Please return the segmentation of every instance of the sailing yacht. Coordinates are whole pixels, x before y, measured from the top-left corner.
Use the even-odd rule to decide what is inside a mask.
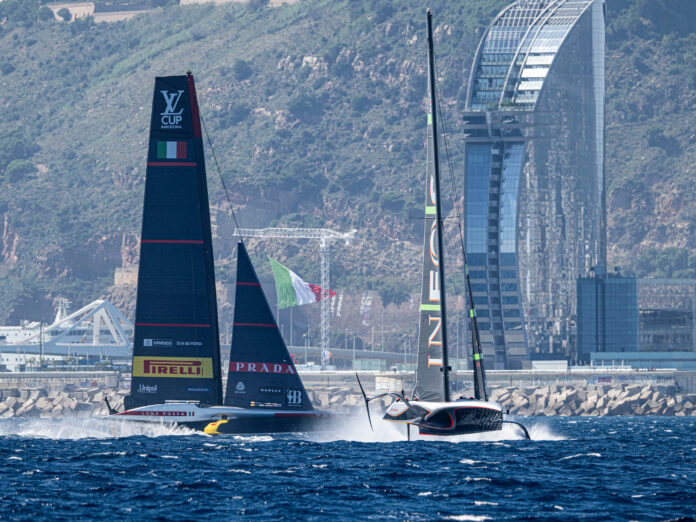
[[[148,422],[164,422],[180,424],[209,433],[267,433],[309,431],[327,428],[340,415],[314,409],[291,358],[243,242],[239,242],[233,332],[226,394],[223,402],[223,392],[212,238],[200,118],[193,75],[189,72],[184,76],[159,77],[155,79],[146,176],[136,308],[131,389],[124,402],[125,411],[118,412],[109,407],[109,418]]]
[[[369,399],[360,385],[369,415],[369,401],[384,396],[392,396],[395,400],[387,409],[382,420],[418,426],[419,434],[445,436],[478,433],[501,430],[504,422],[520,425],[528,439],[527,429],[515,422],[504,420],[502,407],[499,403],[488,400],[486,389],[485,374],[473,298],[465,255],[465,268],[472,335],[472,354],[474,370],[474,397],[455,400],[451,397],[450,376],[451,368],[448,362],[448,345],[445,277],[445,258],[443,245],[436,93],[434,67],[432,27],[432,17],[429,9],[427,13],[428,73],[430,106],[427,118],[427,160],[426,183],[425,227],[422,289],[420,307],[420,320],[416,385],[410,399],[402,394],[388,392]],[[406,429],[410,439],[410,428]]]

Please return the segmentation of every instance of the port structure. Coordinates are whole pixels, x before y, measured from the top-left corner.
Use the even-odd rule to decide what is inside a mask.
[[[321,309],[321,360],[325,364],[328,358],[328,350],[330,321],[329,306],[330,266],[330,245],[332,241],[344,241],[347,246],[355,237],[357,230],[353,229],[349,232],[345,233],[323,228],[273,228],[257,229],[237,228],[234,233],[243,238],[278,239],[310,239],[319,241],[320,249],[320,261],[322,297],[320,301]]]
[[[58,309],[54,322],[46,327],[43,322],[28,324],[24,327],[3,327],[0,332],[3,336],[0,351],[22,350],[26,353],[37,353],[41,355],[78,355],[82,353],[95,356],[97,351],[101,359],[105,355],[124,359],[130,357],[131,339],[133,332],[133,324],[107,300],[96,300],[72,313],[68,313],[69,301],[62,299],[58,301]]]

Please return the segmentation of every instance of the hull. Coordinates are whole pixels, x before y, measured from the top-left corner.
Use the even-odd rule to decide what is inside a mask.
[[[502,407],[498,403],[491,401],[463,400],[454,402],[438,402],[412,401],[407,405],[401,401],[394,402],[388,409],[383,419],[392,422],[408,423],[418,426],[420,435],[450,436],[502,430],[503,420]]]
[[[109,415],[108,419],[131,422],[175,424],[211,434],[254,434],[310,432],[331,430],[339,425],[343,419],[347,419],[349,414],[321,411],[294,411],[257,408],[244,408],[221,406],[209,406],[186,402],[166,402],[168,403],[145,406]]]

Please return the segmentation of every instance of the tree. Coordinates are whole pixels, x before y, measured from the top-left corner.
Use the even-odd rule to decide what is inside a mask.
[[[5,178],[11,182],[15,182],[20,180],[29,174],[36,172],[36,167],[31,163],[25,160],[13,160],[8,166],[5,171]]]
[[[242,81],[248,79],[252,75],[253,71],[250,65],[245,60],[241,59],[235,59],[232,66],[232,73],[234,77],[237,81]]]
[[[364,94],[359,94],[351,100],[351,107],[353,111],[359,114],[363,114],[370,110],[373,104],[372,100]]]
[[[55,17],[53,11],[49,8],[45,6],[41,6],[43,7],[39,8],[38,15],[39,20],[44,21],[50,21],[55,20]]]
[[[64,21],[69,21],[72,19],[72,15],[70,11],[66,8],[60,8],[62,9],[58,10],[57,15],[62,18],[63,18]]]

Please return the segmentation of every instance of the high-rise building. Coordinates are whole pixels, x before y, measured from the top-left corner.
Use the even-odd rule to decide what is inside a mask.
[[[577,279],[577,351],[576,355],[578,362],[586,364],[590,362],[592,353],[612,353],[637,352],[639,348],[639,315],[637,279],[633,277],[622,277],[618,273],[607,276],[593,273],[591,277],[582,277]]]
[[[576,279],[588,274],[591,266],[606,267],[604,208],[604,63],[605,0],[518,0],[499,13],[480,41],[472,68],[464,116],[466,141],[465,190],[466,200],[465,221],[467,253],[485,360],[489,368],[520,368],[533,352],[565,352],[572,343],[576,310]]]

